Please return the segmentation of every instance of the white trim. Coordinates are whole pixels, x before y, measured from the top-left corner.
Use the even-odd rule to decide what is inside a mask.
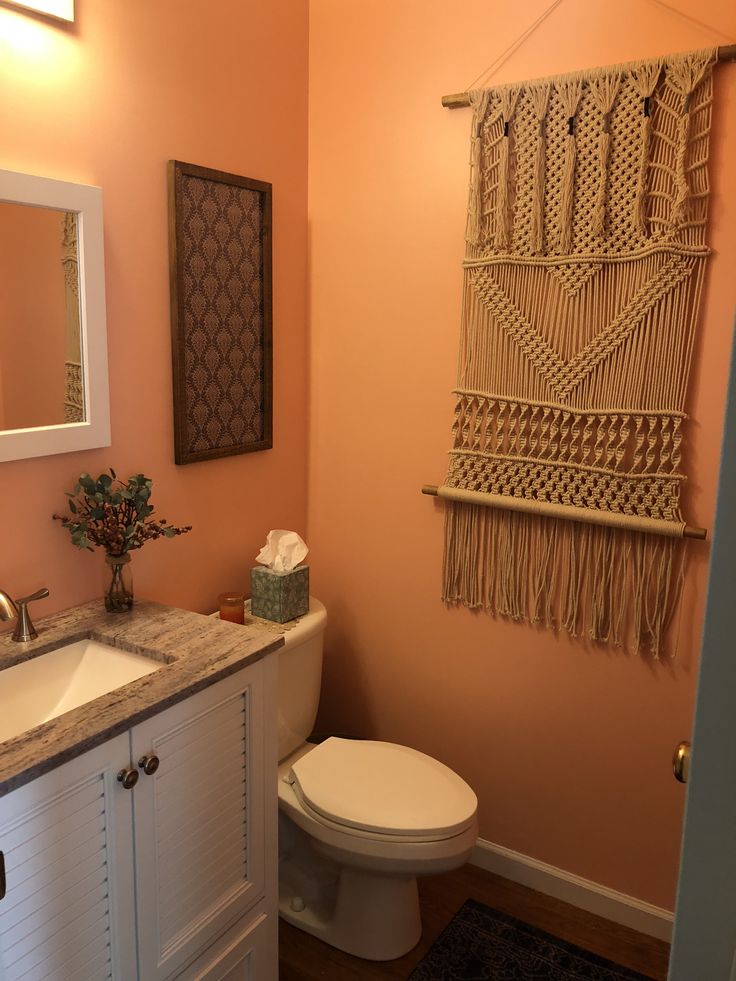
[[[0,462],[89,449],[110,445],[110,417],[108,379],[102,193],[100,188],[0,170],[0,202],[14,202],[76,213],[78,217],[78,263],[80,283],[80,325],[86,411],[86,422],[0,431]]]
[[[473,865],[607,919],[630,928],[668,942],[671,936],[673,916],[672,912],[655,906],[486,840],[479,838],[469,861]]]

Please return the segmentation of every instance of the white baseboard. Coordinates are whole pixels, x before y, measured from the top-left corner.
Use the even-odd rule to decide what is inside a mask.
[[[470,859],[471,863],[483,869],[617,923],[667,942],[671,939],[673,916],[672,912],[652,905],[514,851],[479,838]]]

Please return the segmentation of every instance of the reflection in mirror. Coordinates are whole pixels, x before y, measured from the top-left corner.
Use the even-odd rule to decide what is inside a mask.
[[[111,444],[107,363],[102,196],[100,188],[0,169],[0,462],[79,451]]]
[[[80,318],[77,213],[12,202],[0,202],[0,391],[0,432],[85,422]]]

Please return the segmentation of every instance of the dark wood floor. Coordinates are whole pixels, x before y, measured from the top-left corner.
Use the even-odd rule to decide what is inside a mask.
[[[403,957],[390,962],[376,963],[354,958],[333,948],[280,920],[280,981],[373,981],[377,979],[406,979],[432,943],[466,899],[473,898],[597,954],[659,981],[666,981],[669,950],[668,944],[598,917],[472,866],[468,865],[453,873],[419,880],[423,925],[422,938],[415,949]]]

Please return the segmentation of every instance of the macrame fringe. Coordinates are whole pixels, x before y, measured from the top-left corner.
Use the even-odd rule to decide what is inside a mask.
[[[503,250],[507,248],[509,238],[510,198],[510,156],[511,130],[515,107],[518,99],[518,90],[505,90],[501,99],[500,116],[503,129],[499,150],[499,162],[497,174],[498,185],[497,189],[494,234],[494,244],[496,248]]]
[[[494,235],[494,246],[498,249],[505,250],[508,242],[508,213],[509,191],[508,181],[509,161],[509,147],[510,139],[507,131],[501,141],[499,152],[498,183],[495,218]],[[505,126],[508,128],[508,121]]]
[[[691,119],[690,108],[691,95],[713,61],[713,53],[693,52],[676,58],[668,65],[667,76],[667,83],[681,95],[681,106],[675,142],[675,159],[674,192],[669,223],[669,231],[674,234],[685,220],[687,204],[690,191],[687,178],[687,159]]]
[[[490,614],[539,625],[656,658],[665,657],[667,633],[679,601],[684,580],[684,541],[576,522],[558,521],[541,516],[445,501],[445,548],[443,572],[443,601],[486,610]]]
[[[607,169],[610,141],[610,132],[608,126],[608,122],[604,122],[604,127],[599,136],[599,181],[592,219],[593,230],[594,234],[601,235],[605,234],[606,216],[606,197]]]
[[[686,159],[688,147],[688,138],[690,127],[689,94],[683,96],[682,110],[678,123],[676,139],[675,164],[675,190],[669,222],[669,228],[673,233],[678,229],[684,220],[686,207],[689,191],[686,170]]]
[[[533,164],[533,183],[531,209],[531,247],[533,252],[537,253],[542,251],[544,247],[544,214],[546,159],[546,141],[545,122],[550,96],[550,87],[546,85],[534,89],[532,93],[533,106],[538,125]]]
[[[576,164],[577,148],[574,134],[570,134],[566,144],[562,180],[560,206],[560,216],[558,232],[558,247],[561,252],[569,253],[573,230],[574,184],[574,179]]]
[[[577,152],[575,117],[582,93],[582,80],[561,80],[557,88],[568,123],[568,133],[566,141],[561,183],[559,220],[557,246],[562,253],[569,253],[573,234],[575,175]]]
[[[476,245],[480,243],[482,222],[482,171],[481,167],[482,149],[482,137],[483,123],[490,96],[490,90],[478,90],[470,93],[471,104],[473,108],[473,116],[471,142],[470,175],[470,185],[466,240],[470,243]]]
[[[610,144],[610,136],[611,114],[618,92],[620,84],[620,76],[604,76],[591,82],[591,90],[594,100],[602,115],[601,128],[599,136],[599,176],[592,219],[593,233],[597,235],[604,235],[606,227],[606,207],[607,197],[608,163]]]
[[[647,180],[651,139],[651,117],[649,112],[642,112],[640,132],[640,139],[639,162],[636,195],[634,203],[634,222],[642,236],[646,237],[649,233],[646,218],[646,206]]]
[[[646,219],[647,191],[651,137],[652,98],[661,73],[661,61],[644,63],[632,73],[633,82],[642,100],[642,110],[640,120],[640,134],[638,172],[633,210],[634,223],[642,236],[646,237],[650,234]]]

